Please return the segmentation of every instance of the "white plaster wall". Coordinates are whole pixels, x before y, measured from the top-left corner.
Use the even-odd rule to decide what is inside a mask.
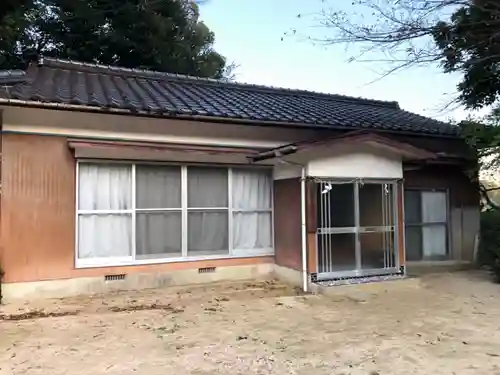
[[[368,152],[353,152],[310,161],[307,166],[307,173],[309,176],[320,177],[357,178],[402,178],[403,175],[402,162],[400,158],[387,156],[376,153]]]
[[[279,164],[274,166],[274,179],[277,180],[283,179],[298,178],[300,177],[302,172],[302,168],[299,166],[283,164]]]
[[[196,121],[139,117],[111,114],[91,113],[46,109],[11,107],[0,107],[2,111],[3,131],[30,134],[41,134],[74,137],[88,137],[102,139],[115,139],[135,141],[164,142],[171,143],[228,146],[250,148],[272,148],[317,137],[316,131],[308,129],[288,129],[268,126],[243,125],[235,123],[211,123]]]

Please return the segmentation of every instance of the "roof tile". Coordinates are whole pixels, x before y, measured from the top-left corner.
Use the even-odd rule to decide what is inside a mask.
[[[397,103],[279,88],[229,82],[136,69],[130,69],[46,58],[41,65],[32,64],[26,72],[0,72],[0,85],[12,85],[10,89],[0,93],[0,98],[44,103],[48,102],[127,110],[132,113],[143,112],[160,115],[204,116],[218,118],[284,123],[294,123],[298,125],[353,129],[367,128],[435,134],[455,135],[459,132],[455,126],[402,110]]]

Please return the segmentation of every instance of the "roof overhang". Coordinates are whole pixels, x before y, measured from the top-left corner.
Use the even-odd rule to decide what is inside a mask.
[[[301,122],[270,120],[262,120],[241,118],[210,116],[198,114],[186,113],[180,113],[165,111],[157,112],[109,107],[103,107],[80,104],[74,104],[33,100],[24,100],[14,99],[7,97],[2,97],[0,92],[0,106],[23,107],[51,110],[68,111],[90,113],[107,114],[138,117],[201,121],[209,123],[236,124],[244,125],[265,126],[269,126],[285,128],[295,128],[331,131],[349,131],[353,127],[340,125],[326,124],[313,124]],[[458,139],[457,135],[453,134],[442,134],[438,132],[417,132],[409,130],[378,129],[374,129],[377,133],[386,134],[390,134],[409,135],[413,137],[433,137],[447,139]]]
[[[360,131],[353,131],[337,137],[333,138],[304,142],[292,144],[258,153],[257,155],[251,157],[252,162],[260,162],[271,159],[290,159],[290,161],[309,160],[319,155],[324,156],[331,156],[337,154],[348,153],[363,146],[369,149],[392,155],[400,158],[404,161],[419,161],[435,159],[439,156],[437,154],[421,148],[416,147],[410,144],[391,139],[372,132]]]
[[[115,141],[84,139],[68,139],[68,147],[73,150],[74,156],[79,159],[135,160],[150,161],[160,161],[198,163],[250,164],[249,159],[258,154],[259,150],[246,148],[217,146],[211,146],[188,144],[162,143],[127,141]]]

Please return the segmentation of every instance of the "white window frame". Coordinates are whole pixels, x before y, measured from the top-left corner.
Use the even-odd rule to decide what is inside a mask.
[[[80,159],[76,161],[75,228],[75,268],[87,268],[154,264],[223,259],[274,256],[274,197],[273,186],[271,182],[271,208],[249,210],[232,208],[232,176],[233,170],[232,166],[222,165],[211,165],[147,162],[133,162],[110,160]],[[169,257],[154,259],[136,259],[136,217],[138,212],[159,212],[172,211],[179,212],[179,208],[136,209],[136,165],[161,165],[176,166],[181,168],[181,223],[182,227],[181,242],[182,255],[178,257]],[[132,170],[131,176],[132,180],[131,192],[132,196],[132,204],[130,210],[79,210],[79,168],[80,164],[118,164],[130,166]],[[132,214],[132,256],[107,258],[89,258],[79,259],[78,255],[79,243],[79,216],[87,214]],[[224,254],[192,256],[188,256],[188,211],[220,211],[226,210],[228,214],[228,252]],[[228,207],[206,207],[202,208],[188,207],[187,171],[189,166],[224,168],[228,171]],[[269,212],[271,217],[271,247],[262,249],[233,249],[233,214],[239,212]],[[272,169],[264,166],[249,166],[243,165],[234,167],[240,169],[264,169],[269,171],[272,180]]]

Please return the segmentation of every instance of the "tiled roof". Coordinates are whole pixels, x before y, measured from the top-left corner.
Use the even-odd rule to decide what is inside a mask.
[[[229,82],[150,71],[115,67],[45,58],[42,63],[30,65],[22,83],[19,73],[0,75],[0,85],[6,85],[10,76],[13,85],[0,94],[0,102],[13,101],[23,101],[37,106],[51,103],[119,110],[172,117],[192,117],[231,121],[293,124],[313,127],[355,129],[380,129],[434,134],[455,135],[458,129],[451,125],[402,110],[397,103],[279,88]]]
[[[20,70],[7,70],[3,71],[0,71],[0,85],[12,85],[18,83],[24,82],[26,80],[25,73],[24,71]]]

